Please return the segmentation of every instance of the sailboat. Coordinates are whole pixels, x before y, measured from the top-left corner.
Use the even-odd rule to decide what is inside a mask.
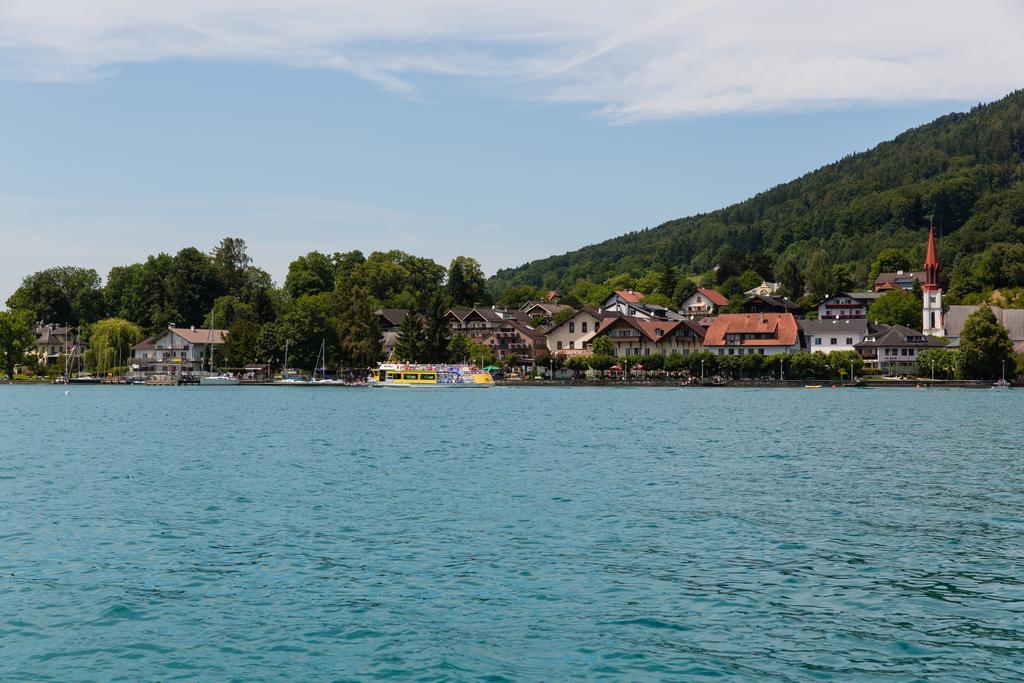
[[[211,324],[208,334],[209,360],[209,367],[210,375],[200,378],[200,386],[232,386],[241,384],[239,379],[227,373],[215,373],[214,368],[214,355],[213,334],[215,328],[213,313],[211,312]]]
[[[79,329],[77,341],[72,347],[71,352],[65,371],[65,383],[70,384],[98,384],[102,383],[102,379],[86,374],[82,375],[82,354],[78,351],[81,344],[81,332]],[[73,378],[70,373],[70,366],[77,358],[78,372]]]
[[[1000,379],[993,384],[993,388],[1000,389],[1005,389],[1010,388],[1010,384],[1005,378],[1005,359],[1002,364],[1002,375]]]

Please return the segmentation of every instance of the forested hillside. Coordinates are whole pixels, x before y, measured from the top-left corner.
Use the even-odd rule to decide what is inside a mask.
[[[917,268],[921,262],[930,220],[941,234],[940,253],[947,290],[952,284],[954,297],[980,296],[993,288],[1024,287],[1024,266],[1013,268],[1024,256],[1024,93],[1017,91],[1001,100],[963,113],[950,114],[905,133],[866,152],[853,155],[739,203],[710,213],[688,217],[497,273],[489,283],[496,294],[526,286],[560,290],[578,299],[590,299],[610,285],[645,279],[671,300],[674,293],[656,285],[662,272],[671,285],[694,273],[721,283],[745,271],[786,284],[791,296],[832,285],[866,286],[875,260],[885,249],[884,263],[903,263]]]

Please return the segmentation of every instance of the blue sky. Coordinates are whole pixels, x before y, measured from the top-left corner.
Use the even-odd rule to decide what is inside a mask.
[[[714,45],[721,62],[678,53],[672,36],[698,30],[652,1],[644,3],[634,30],[622,18],[576,20],[539,13],[466,21],[467,6],[444,2],[447,16],[407,17],[405,26],[380,28],[376,12],[347,3],[308,3],[308,24],[283,29],[273,11],[221,2],[219,15],[137,18],[116,1],[100,3],[95,17],[72,14],[56,27],[34,3],[20,5],[14,17],[21,30],[0,33],[0,121],[6,133],[0,152],[0,295],[4,300],[25,274],[53,265],[82,265],[100,270],[193,245],[208,250],[224,236],[243,236],[254,259],[280,282],[291,259],[304,252],[399,248],[446,263],[457,254],[475,255],[488,273],[684,215],[715,209],[888,138],[907,128],[1021,86],[1013,69],[964,86],[938,67],[951,58],[981,64],[999,57],[1019,66],[1019,54],[933,55],[899,77],[909,81],[901,94],[892,76],[863,63],[867,56],[821,44],[779,54],[769,39],[753,58],[728,41]],[[834,65],[835,78],[861,78],[861,83],[834,89],[817,69],[789,70],[795,58]],[[315,28],[358,16],[367,24],[353,37]],[[772,87],[747,82],[743,65],[762,74]],[[715,16],[704,18],[703,35],[716,35]],[[690,75],[680,81],[665,62]],[[934,92],[922,92],[920,80],[931,80]]]

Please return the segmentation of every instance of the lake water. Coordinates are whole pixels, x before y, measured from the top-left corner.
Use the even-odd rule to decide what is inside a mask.
[[[1024,391],[958,390],[532,388],[456,391],[422,391],[281,387],[72,387],[0,387],[0,680],[490,679],[551,680],[570,678],[663,679],[1010,680],[1024,674]]]

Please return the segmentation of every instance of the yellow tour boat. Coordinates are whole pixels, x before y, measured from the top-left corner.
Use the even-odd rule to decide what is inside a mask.
[[[388,363],[383,363],[369,376],[368,383],[370,387],[449,388],[488,388],[494,386],[494,381],[490,373],[470,365],[435,365]]]

